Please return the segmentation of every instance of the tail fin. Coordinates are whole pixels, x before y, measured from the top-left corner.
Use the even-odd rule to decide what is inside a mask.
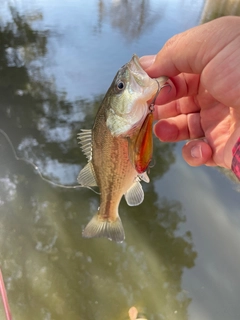
[[[100,219],[98,214],[96,214],[90,221],[86,227],[83,231],[82,235],[86,238],[101,237],[105,237],[109,239],[117,242],[121,242],[125,239],[125,235],[121,220],[119,215],[115,221],[104,220]]]

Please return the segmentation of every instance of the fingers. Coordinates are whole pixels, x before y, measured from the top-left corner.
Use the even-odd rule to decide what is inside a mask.
[[[199,166],[203,165],[214,166],[216,165],[212,158],[213,153],[211,147],[205,141],[201,140],[195,140],[188,142],[182,149],[182,155],[185,161],[191,166]]]
[[[199,138],[205,136],[201,126],[200,119],[200,113],[193,113],[186,115],[182,114],[176,117],[165,119],[167,120],[161,120],[156,123],[154,127],[154,132],[157,137],[162,141],[174,142],[183,140]]]
[[[146,69],[151,66],[154,62],[156,58],[156,55],[150,55],[146,56],[140,57],[140,61],[141,65],[143,68],[144,69]]]
[[[199,89],[199,83],[200,77],[199,75],[187,74],[182,74],[168,80],[167,83],[171,86],[165,86],[161,89],[155,102],[156,104],[160,105],[165,104],[171,101],[182,98],[183,97],[192,96],[197,94]]]
[[[161,119],[178,116],[178,115],[183,114],[188,114],[195,113],[200,111],[200,108],[196,101],[194,97],[184,97],[184,98],[176,100],[166,104],[162,105],[155,105],[154,112],[154,116],[156,120]]]
[[[202,139],[197,139],[203,136],[203,132],[201,128],[200,123],[199,115],[197,112],[196,114],[186,115],[181,115],[177,117],[178,119],[173,118],[166,120],[162,120],[157,123],[154,128],[154,131],[157,137],[158,137],[163,141],[174,142],[189,139],[193,139],[184,145],[182,149],[182,155],[184,159],[189,165],[194,166],[206,165],[211,166],[215,166],[216,164],[212,159],[213,152],[209,144]]]

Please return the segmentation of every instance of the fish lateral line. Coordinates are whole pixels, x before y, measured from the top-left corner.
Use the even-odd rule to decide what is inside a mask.
[[[19,157],[11,141],[11,140],[6,132],[0,128],[0,132],[5,138],[10,146],[13,153],[14,157],[17,161],[21,161],[26,163],[27,164],[32,166],[43,181],[56,187],[68,189],[89,188],[87,189],[89,189],[95,193],[97,194],[101,194],[89,186],[77,185],[67,185],[61,184],[44,177],[39,168],[35,163],[31,161],[24,158]]]

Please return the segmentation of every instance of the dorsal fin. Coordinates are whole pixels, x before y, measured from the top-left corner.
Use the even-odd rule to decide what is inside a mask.
[[[81,144],[81,148],[86,157],[87,157],[88,161],[91,161],[92,159],[92,130],[90,129],[81,129],[81,132],[77,134],[77,138],[79,139],[79,142],[77,143]]]

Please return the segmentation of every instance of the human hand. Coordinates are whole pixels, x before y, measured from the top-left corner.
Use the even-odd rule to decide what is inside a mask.
[[[240,135],[240,17],[221,17],[208,23],[195,27],[175,36],[168,41],[156,56],[145,56],[140,59],[142,66],[149,75],[154,78],[164,75],[170,78],[169,82],[172,88],[164,87],[156,100],[155,118],[160,119],[153,128],[156,135],[161,141],[170,141],[191,140],[184,145],[182,152],[183,157],[188,164],[194,166],[205,165],[231,168],[232,156],[232,149]]]

